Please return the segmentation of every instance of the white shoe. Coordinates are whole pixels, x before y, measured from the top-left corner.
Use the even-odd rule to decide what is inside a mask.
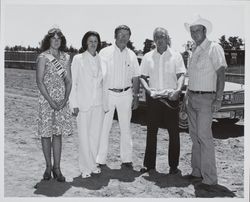
[[[91,177],[91,174],[89,173],[82,173],[81,176],[83,178],[87,178]]]
[[[101,169],[99,168],[97,168],[91,172],[94,174],[97,174],[101,173]]]

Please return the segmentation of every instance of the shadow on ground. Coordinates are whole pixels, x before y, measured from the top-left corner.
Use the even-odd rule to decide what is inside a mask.
[[[149,175],[147,176],[143,176],[143,178],[149,181],[154,182],[155,182],[155,185],[161,188],[174,187],[188,187],[191,183],[192,185],[192,181],[185,178],[180,174],[176,175],[172,175],[163,173],[160,173],[156,171],[152,171],[154,172],[149,172]]]
[[[201,179],[196,180],[198,179],[193,180],[189,178],[188,179],[188,175],[182,176],[181,174],[177,175],[173,175],[161,173],[160,173],[156,171],[149,173],[149,175],[147,176],[142,176],[147,180],[153,182],[155,182],[155,185],[161,188],[174,187],[188,187],[189,185],[193,185],[195,190],[195,196],[198,197],[204,198],[225,197],[235,197],[236,195],[226,187],[221,185],[203,186],[204,184],[201,183]]]
[[[194,185],[195,193],[196,197],[206,198],[223,197],[235,197],[236,195],[230,190],[227,187],[220,185],[205,186],[205,187],[200,183],[194,183]]]
[[[109,183],[111,179],[116,179],[122,182],[132,182],[136,179],[135,178],[140,176],[140,172],[132,169],[124,168],[123,167],[120,169],[110,169],[109,167],[105,166],[103,167],[102,168],[102,172],[99,174],[92,175],[91,177],[87,178],[83,178],[80,176],[73,178],[73,182],[70,183],[70,185],[76,187],[80,187],[85,188],[91,190],[98,190],[102,188],[103,187],[108,186]]]
[[[69,182],[58,182],[54,179],[52,179],[47,181],[43,180],[42,180],[35,185],[34,187],[36,190],[35,189],[34,194],[40,195],[44,195],[50,197],[57,197],[62,196],[65,192],[71,188],[71,186]]]

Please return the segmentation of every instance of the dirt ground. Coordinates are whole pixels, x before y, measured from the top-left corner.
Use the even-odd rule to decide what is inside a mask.
[[[159,130],[157,150],[157,172],[141,175],[139,171],[143,163],[146,138],[146,126],[136,119],[132,125],[133,147],[133,170],[121,168],[119,156],[119,135],[120,135],[118,122],[114,120],[110,138],[110,145],[107,166],[102,169],[102,173],[87,179],[82,179],[79,175],[77,155],[77,137],[75,119],[74,122],[74,134],[63,139],[63,147],[61,165],[62,172],[66,177],[66,183],[59,183],[54,180],[46,181],[41,180],[45,167],[45,162],[42,153],[40,142],[36,134],[37,96],[37,88],[35,82],[35,71],[29,70],[5,69],[5,125],[4,148],[4,197],[43,197],[48,196],[61,197],[112,197],[153,198],[183,198],[204,197],[208,198],[217,197],[229,197],[244,198],[244,125],[243,120],[235,125],[221,125],[218,123],[213,123],[214,140],[216,151],[217,168],[219,185],[211,190],[204,190],[199,187],[200,182],[192,182],[184,177],[191,172],[190,160],[191,156],[191,140],[189,134],[185,131],[180,134],[181,142],[180,163],[179,167],[182,172],[181,175],[174,176],[168,174],[169,167],[167,158],[168,144],[168,140],[167,130],[163,129]]]

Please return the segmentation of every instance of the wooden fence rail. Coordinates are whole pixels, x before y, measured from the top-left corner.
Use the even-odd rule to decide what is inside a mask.
[[[24,51],[20,51],[16,52],[12,51],[5,51],[5,67],[7,68],[11,68],[26,69],[35,70],[36,68],[36,60],[39,53],[30,51],[31,52]],[[237,83],[244,84],[245,77],[244,74],[230,73],[226,73],[226,81],[234,82]],[[74,55],[73,53],[69,53],[72,59]],[[237,68],[233,67],[232,68],[236,69],[240,69],[236,67]],[[243,67],[244,69],[244,64],[241,68]],[[140,59],[138,56],[138,60]]]

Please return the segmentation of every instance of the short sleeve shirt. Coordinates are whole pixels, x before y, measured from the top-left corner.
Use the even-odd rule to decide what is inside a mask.
[[[166,89],[176,89],[177,87],[177,74],[182,73],[186,73],[186,69],[181,54],[175,51],[170,48],[169,48],[162,54],[158,53],[156,49],[151,51],[148,53],[144,55],[140,68],[141,68],[141,74],[145,76],[149,76],[149,86],[152,88],[159,89],[157,90]]]
[[[112,45],[101,50],[99,54],[100,55],[107,70],[107,82],[108,88],[118,88],[116,89],[124,88],[132,86],[132,78],[135,77],[140,76],[140,72],[139,65],[137,58],[137,57],[134,52],[127,48],[121,51],[120,50],[116,45]]]
[[[197,46],[193,52],[189,62],[188,71],[189,78],[188,87],[190,90],[197,91],[216,91],[216,87],[217,75],[216,71],[222,66],[227,67],[227,64],[225,58],[224,51],[220,45],[214,42],[212,42],[207,39],[205,39],[200,46]]]

